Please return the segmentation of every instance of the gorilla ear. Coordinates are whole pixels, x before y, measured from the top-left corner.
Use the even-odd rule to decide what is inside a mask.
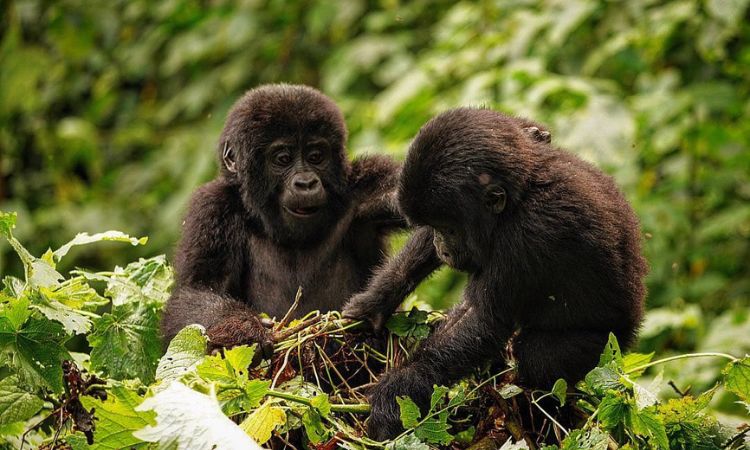
[[[224,149],[222,155],[223,162],[228,171],[232,173],[236,173],[236,164],[234,152],[232,148],[228,146],[228,143],[225,143]]]
[[[490,210],[495,214],[500,214],[505,209],[507,201],[507,197],[505,189],[499,185],[495,184],[489,184],[485,190],[485,203]]]

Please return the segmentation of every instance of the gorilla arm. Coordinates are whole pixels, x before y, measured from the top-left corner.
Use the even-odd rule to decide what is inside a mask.
[[[229,347],[242,344],[259,343],[264,353],[268,353],[272,346],[270,335],[261,323],[258,317],[247,304],[237,299],[243,288],[242,274],[247,272],[250,262],[248,252],[240,246],[249,244],[237,236],[249,236],[243,205],[234,187],[220,179],[205,185],[194,194],[183,228],[183,234],[176,256],[175,266],[178,276],[175,288],[166,306],[162,322],[163,336],[168,343],[183,327],[194,323],[203,325],[206,329],[212,348]]]
[[[415,289],[420,282],[443,264],[437,256],[433,242],[433,230],[429,227],[418,227],[398,255],[391,259],[382,267],[376,271],[365,290],[351,298],[344,307],[342,311],[344,317],[368,320],[376,330],[381,328],[407,295]]]
[[[389,230],[393,229],[406,228],[406,222],[399,210],[396,199],[396,193],[400,171],[400,166],[389,157],[381,155],[372,155],[359,158],[352,163],[349,181],[357,207],[355,220],[359,222],[370,222],[382,229]]]
[[[434,384],[449,386],[468,374],[483,362],[497,356],[503,349],[512,331],[512,326],[498,317],[488,301],[478,302],[473,299],[467,299],[452,310],[445,321],[423,344],[404,365],[386,373],[369,394],[372,410],[368,425],[368,435],[377,440],[384,440],[398,435],[403,429],[401,424],[399,407],[396,401],[397,396],[408,396],[418,404],[423,412],[428,408]]]

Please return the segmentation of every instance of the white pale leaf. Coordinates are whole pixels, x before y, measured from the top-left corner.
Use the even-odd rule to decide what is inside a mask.
[[[152,410],[156,413],[156,425],[145,427],[133,433],[135,437],[144,441],[158,443],[160,448],[175,448],[179,450],[209,450],[262,449],[242,429],[223,414],[218,402],[215,398],[199,393],[178,382],[172,382],[166,389],[146,400],[136,408],[136,412]]]

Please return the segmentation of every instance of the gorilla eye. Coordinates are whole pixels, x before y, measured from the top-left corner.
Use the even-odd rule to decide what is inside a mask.
[[[319,150],[313,150],[308,154],[307,159],[311,164],[318,164],[322,162],[324,158],[324,157],[323,153]]]
[[[285,152],[278,152],[274,157],[274,163],[277,165],[281,166],[285,166],[289,165],[292,161],[291,155]]]

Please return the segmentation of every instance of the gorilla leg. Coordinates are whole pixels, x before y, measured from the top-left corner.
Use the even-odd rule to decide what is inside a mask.
[[[522,383],[543,389],[550,389],[558,378],[563,378],[570,384],[581,380],[589,371],[595,367],[608,339],[608,332],[588,330],[563,330],[551,331],[535,329],[523,329],[513,341],[513,353],[517,361],[519,375]]]

